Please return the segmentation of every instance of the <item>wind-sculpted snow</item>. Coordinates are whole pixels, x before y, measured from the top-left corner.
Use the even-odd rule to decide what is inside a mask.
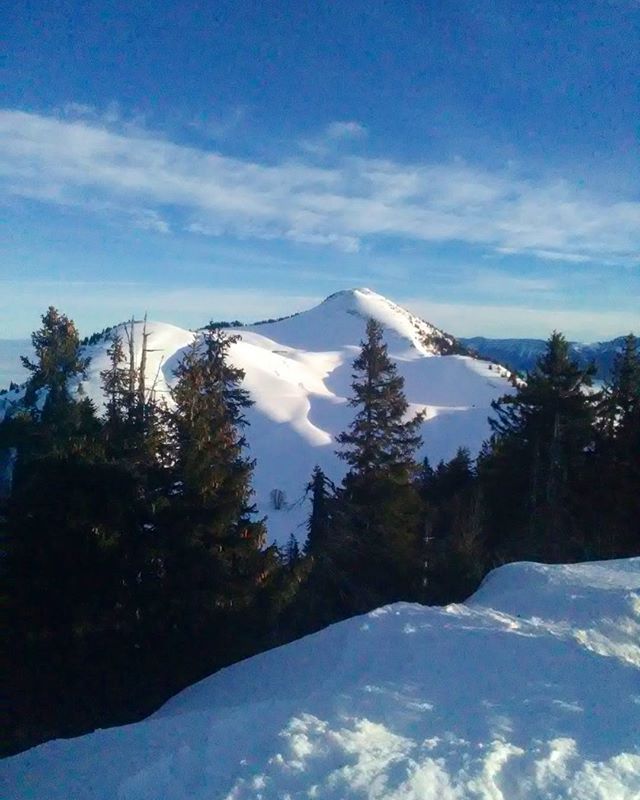
[[[51,742],[0,763],[0,794],[9,800],[65,800],[90,797],[99,800],[298,800],[302,798],[392,800],[636,800],[640,795],[640,559],[565,566],[514,564],[495,570],[467,603],[440,608],[401,604],[385,607],[228,668],[182,692],[146,721],[70,740]]]
[[[406,382],[406,393],[413,412],[426,411],[426,419],[422,429],[424,445],[419,457],[427,455],[432,463],[451,458],[461,445],[476,453],[489,433],[488,420],[491,400],[511,390],[506,369],[464,356],[439,354],[451,350],[453,338],[367,288],[336,293],[310,310],[279,321],[230,330],[242,339],[229,350],[232,361],[245,372],[244,384],[256,404],[248,413],[250,425],[246,435],[256,464],[254,483],[259,514],[268,516],[269,537],[284,545],[292,532],[303,541],[309,509],[303,493],[316,463],[336,482],[343,477],[344,465],[335,454],[335,436],[349,425],[355,411],[346,402],[351,393],[352,364],[364,336],[366,321],[371,316],[382,322],[389,350]],[[147,385],[161,398],[168,398],[176,367],[195,334],[165,323],[148,323]],[[108,339],[85,349],[91,360],[83,391],[102,407],[100,372],[108,367]],[[279,511],[272,507],[271,492],[276,488],[284,492],[287,501]],[[136,322],[134,335],[136,359],[140,359],[143,325]],[[11,396],[0,397],[0,417]],[[121,325],[120,333],[126,343],[126,329]]]

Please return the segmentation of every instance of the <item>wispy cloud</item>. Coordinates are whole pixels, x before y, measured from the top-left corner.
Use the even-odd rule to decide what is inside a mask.
[[[326,157],[332,155],[347,145],[366,138],[368,134],[367,128],[357,121],[335,121],[330,123],[318,134],[310,138],[306,138],[299,142],[300,148],[306,153],[317,156]]]
[[[367,136],[367,130],[363,125],[356,121],[334,121],[327,126],[326,131],[326,137],[333,139],[358,139]]]
[[[465,280],[470,288],[478,292],[490,295],[516,297],[520,295],[542,294],[546,295],[556,290],[558,286],[554,280],[544,277],[526,277],[490,270],[481,270],[473,269],[469,275],[465,275]]]
[[[93,118],[69,119],[7,110],[0,112],[0,179],[7,194],[37,198],[44,202],[101,208],[129,208],[132,220],[165,233],[173,226],[203,235],[289,240],[353,251],[384,237],[417,242],[459,241],[504,253],[528,254],[543,259],[578,261],[591,260],[629,264],[640,263],[640,203],[631,199],[603,197],[565,181],[524,178],[509,171],[497,172],[462,162],[440,164],[406,163],[348,155],[334,158],[330,166],[313,164],[313,159],[287,158],[273,164],[227,157],[217,152],[180,145],[141,129],[124,126],[120,131]],[[357,135],[358,123],[340,122],[339,135]]]
[[[139,111],[135,111],[126,115],[117,101],[112,100],[103,107],[99,107],[88,104],[75,102],[67,102],[57,109],[57,116],[63,119],[73,121],[80,120],[88,124],[104,126],[130,134],[144,134],[147,121],[145,115]]]
[[[193,118],[188,124],[188,126],[199,133],[206,138],[215,141],[221,141],[226,139],[236,132],[240,125],[245,121],[248,114],[248,109],[246,106],[236,105],[225,114],[201,114]]]

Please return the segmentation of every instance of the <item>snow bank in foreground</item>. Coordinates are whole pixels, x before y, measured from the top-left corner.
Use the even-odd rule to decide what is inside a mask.
[[[640,795],[640,559],[568,566],[510,565],[494,571],[468,603],[438,609],[400,603],[333,626],[317,634],[233,666],[182,692],[146,721],[66,741],[54,741],[0,763],[1,795],[6,798],[136,800],[281,800],[299,798],[426,800],[553,798],[636,800]]]

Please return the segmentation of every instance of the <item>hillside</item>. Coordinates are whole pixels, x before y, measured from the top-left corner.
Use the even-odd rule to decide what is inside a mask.
[[[381,798],[396,800],[546,800],[574,797],[583,800],[632,800],[640,795],[640,695],[640,559],[573,565],[512,564],[493,571],[468,602],[441,608],[402,604],[385,607],[235,665],[183,691],[146,721],[65,741],[53,741],[0,763],[1,795],[9,800],[66,800],[76,798],[135,800],[250,800]]]
[[[304,526],[308,513],[303,494],[314,466],[318,463],[333,480],[340,480],[345,467],[335,454],[335,436],[349,424],[354,412],[346,403],[350,393],[351,367],[364,334],[366,319],[372,316],[383,324],[390,352],[406,382],[406,392],[413,411],[425,410],[427,416],[423,426],[424,446],[420,456],[427,455],[432,463],[451,458],[459,446],[467,446],[474,455],[490,431],[487,422],[491,400],[511,390],[506,369],[456,353],[455,339],[369,289],[356,289],[336,293],[314,308],[286,319],[230,330],[241,338],[231,349],[231,360],[245,371],[245,385],[255,403],[249,414],[248,441],[257,461],[254,482],[259,513],[268,516],[269,537],[284,544],[292,531],[300,540],[305,538]],[[183,349],[193,340],[194,333],[162,322],[149,323],[147,378],[161,397],[166,396]],[[84,391],[100,405],[100,371],[107,367],[106,340],[85,348],[91,360]],[[285,492],[286,506],[278,511],[272,507],[271,493],[275,488]],[[135,325],[138,354],[141,346],[142,323]]]

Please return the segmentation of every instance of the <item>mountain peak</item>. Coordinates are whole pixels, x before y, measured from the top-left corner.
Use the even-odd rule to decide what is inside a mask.
[[[377,296],[382,298],[383,296],[366,287],[354,287],[348,289],[340,290],[329,295],[321,302],[324,303],[331,302],[340,299],[356,298],[359,295]]]
[[[360,320],[359,324],[362,335],[364,331],[363,320],[373,318],[384,327],[386,337],[396,341],[396,350],[400,339],[422,354],[446,354],[458,351],[455,339],[396,303],[367,287],[354,287],[331,294],[316,307],[299,315],[309,324],[318,323],[331,335],[344,325],[343,319],[354,318]]]

